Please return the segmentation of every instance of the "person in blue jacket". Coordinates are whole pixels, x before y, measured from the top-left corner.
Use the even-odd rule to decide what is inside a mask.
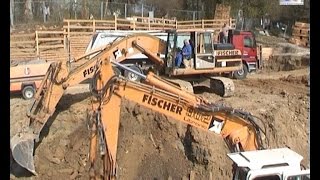
[[[183,58],[187,59],[191,59],[192,49],[191,44],[190,46],[189,40],[185,39],[184,41],[184,45],[182,49],[177,55],[175,61],[175,65],[178,69],[180,67],[182,62]]]

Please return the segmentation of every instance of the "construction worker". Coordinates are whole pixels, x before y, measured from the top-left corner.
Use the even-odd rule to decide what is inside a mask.
[[[229,27],[225,22],[222,29],[223,35],[223,43],[228,43],[228,37]]]
[[[191,60],[192,48],[190,44],[188,39],[185,39],[184,42],[184,46],[183,46],[181,51],[176,55],[175,64],[176,67],[179,68],[181,66],[182,60],[183,59]]]

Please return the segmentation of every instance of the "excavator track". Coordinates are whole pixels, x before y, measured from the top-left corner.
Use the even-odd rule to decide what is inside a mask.
[[[179,86],[182,90],[193,94],[194,93],[192,84],[190,82],[178,79],[173,79],[163,78]]]
[[[223,77],[208,77],[210,80],[210,87],[214,92],[220,96],[225,97],[229,97],[233,95],[234,93],[235,87],[233,82],[232,79],[227,78]]]

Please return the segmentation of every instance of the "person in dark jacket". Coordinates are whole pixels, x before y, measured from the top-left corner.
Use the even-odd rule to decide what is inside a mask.
[[[183,59],[191,59],[192,49],[191,44],[190,46],[189,40],[185,39],[184,42],[184,46],[183,46],[181,51],[177,54],[175,61],[175,65],[178,69],[180,67]]]

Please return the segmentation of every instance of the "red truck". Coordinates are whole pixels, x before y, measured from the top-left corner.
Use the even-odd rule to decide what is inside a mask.
[[[246,78],[247,74],[257,69],[260,69],[262,64],[261,61],[261,47],[257,46],[255,37],[254,33],[250,31],[230,30],[229,29],[229,34],[228,39],[229,43],[235,48],[240,50],[242,54],[243,68],[242,70],[233,73],[234,78],[238,79],[242,79]]]

